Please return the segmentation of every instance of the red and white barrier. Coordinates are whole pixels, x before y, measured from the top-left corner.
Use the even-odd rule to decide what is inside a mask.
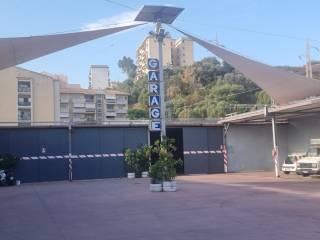
[[[51,156],[53,155],[47,156],[43,155],[39,156],[25,156],[20,159],[22,160],[37,160],[42,159],[40,160],[51,159],[74,159],[93,158],[103,158],[118,157],[122,157],[125,155],[122,153],[110,153],[108,154],[89,154],[71,155],[63,155]]]
[[[193,155],[208,154],[220,154],[223,152],[220,150],[193,150],[189,151],[184,151],[184,155]]]
[[[228,156],[227,149],[226,145],[221,145],[222,153],[223,151],[224,163],[224,172],[227,173],[228,171]]]

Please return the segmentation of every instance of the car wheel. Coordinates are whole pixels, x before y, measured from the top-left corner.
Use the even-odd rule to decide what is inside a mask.
[[[287,171],[283,172],[286,174],[290,174],[291,173]]]
[[[303,173],[302,176],[305,177],[309,176],[309,174]]]

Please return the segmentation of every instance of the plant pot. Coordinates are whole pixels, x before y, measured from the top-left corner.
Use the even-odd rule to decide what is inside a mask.
[[[134,179],[135,177],[135,173],[128,173],[127,175],[128,179]]]
[[[163,184],[159,183],[154,184],[150,183],[149,190],[152,192],[161,192],[162,190],[162,185]]]
[[[148,176],[148,171],[143,171],[141,174],[142,179],[143,178],[147,178]]]
[[[165,181],[162,183],[163,189],[163,191],[166,192],[175,192],[177,189],[176,181]]]

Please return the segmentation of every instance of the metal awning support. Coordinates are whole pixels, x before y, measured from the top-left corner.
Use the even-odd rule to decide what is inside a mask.
[[[268,106],[265,106],[263,112],[264,118],[267,120],[271,115],[272,131],[273,147],[272,151],[272,155],[274,163],[275,175],[277,178],[280,177],[279,172],[279,150],[277,139],[277,134],[276,129],[277,131],[276,124],[276,114],[274,113],[269,114],[269,110]]]
[[[277,131],[276,124],[276,117],[274,114],[271,119],[272,125],[272,131],[273,145],[272,154],[274,162],[275,174],[276,177],[280,177],[279,172],[280,165],[279,162],[279,149],[277,139],[277,134],[276,129]]]

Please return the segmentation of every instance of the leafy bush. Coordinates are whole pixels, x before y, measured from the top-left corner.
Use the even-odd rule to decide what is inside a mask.
[[[140,172],[147,171],[148,171],[150,164],[151,150],[153,149],[149,146],[147,145],[143,145],[137,149],[135,153],[137,162],[138,169]]]
[[[125,160],[128,170],[128,172],[137,172],[138,168],[137,163],[135,151],[134,151],[130,149],[126,149],[125,152],[124,157],[125,155]]]
[[[140,175],[142,171],[148,171],[150,165],[151,147],[147,145],[141,145],[137,150],[127,149],[125,151],[125,161],[129,172],[135,172],[138,176]]]
[[[172,139],[165,138],[162,142],[158,141],[156,141],[154,145],[152,147],[152,152],[156,154],[158,158],[156,162],[150,167],[150,172],[149,172],[151,179],[152,177],[152,182],[161,181],[173,181],[176,176],[176,167],[180,165],[181,163],[181,159],[177,160],[178,159],[174,159],[174,154],[173,154],[176,149],[175,145],[174,144],[174,140]]]
[[[161,183],[163,178],[162,171],[162,162],[158,161],[157,162],[151,165],[149,169],[149,175],[151,179],[151,183],[153,184],[157,184]]]
[[[19,157],[11,155],[12,154],[3,154],[5,155],[0,155],[0,170],[9,169],[14,168],[17,163],[20,159]]]

